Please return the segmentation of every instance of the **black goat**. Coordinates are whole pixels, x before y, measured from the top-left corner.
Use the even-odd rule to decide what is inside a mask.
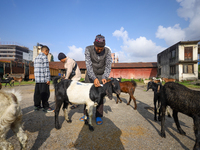
[[[165,121],[165,116],[166,106],[170,106],[173,111],[173,117],[176,124],[178,130],[182,135],[186,135],[186,134],[182,129],[180,126],[178,118],[178,112],[180,112],[193,118],[194,124],[194,131],[196,139],[195,144],[193,148],[195,150],[200,150],[200,91],[195,91],[188,88],[180,84],[172,82],[167,82],[161,89],[161,135],[162,137],[166,137],[165,133],[165,129],[164,125]]]
[[[154,120],[157,121],[157,109],[156,105],[158,102],[158,109],[160,106],[160,90],[162,86],[162,83],[155,83],[151,81],[149,83],[148,81],[147,88],[147,92],[150,88],[151,89],[154,91]],[[160,110],[159,113],[158,120],[162,120],[160,118]]]
[[[101,87],[96,87],[91,83],[84,83],[76,81],[66,79],[62,80],[58,83],[57,82],[60,77],[55,77],[53,81],[54,86],[55,90],[56,103],[55,114],[55,127],[56,129],[60,129],[60,127],[58,119],[59,112],[62,104],[64,104],[63,107],[64,114],[66,122],[71,122],[68,115],[67,108],[69,103],[76,104],[86,104],[87,115],[89,115],[89,128],[92,132],[94,129],[92,123],[93,107],[98,105],[100,101],[101,100],[107,95],[109,99],[112,99],[112,93],[120,94],[120,89],[119,82],[115,79],[114,79],[109,82],[108,82]],[[88,124],[87,117],[86,115],[85,118],[85,124]]]
[[[6,79],[1,79],[0,77],[0,82],[2,83],[6,83],[5,86],[6,87],[8,83],[11,87],[12,86],[11,81],[14,80],[13,77],[10,77]]]

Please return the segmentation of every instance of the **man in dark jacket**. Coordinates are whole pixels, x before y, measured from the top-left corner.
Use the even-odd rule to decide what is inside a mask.
[[[85,60],[87,71],[85,78],[85,82],[88,83],[94,83],[94,86],[97,87],[102,86],[99,84],[104,84],[108,81],[106,79],[109,77],[111,69],[112,60],[111,56],[111,52],[109,48],[105,47],[105,37],[100,34],[101,35],[97,35],[94,42],[94,45],[88,46],[86,47],[85,52]],[[101,117],[103,117],[103,99],[98,106],[96,108],[96,123],[99,125],[103,123]],[[83,121],[84,117],[81,117],[80,120]],[[85,110],[84,113],[85,115]]]

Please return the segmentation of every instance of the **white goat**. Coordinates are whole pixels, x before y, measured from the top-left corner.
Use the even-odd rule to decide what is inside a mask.
[[[145,80],[145,78],[143,78],[143,79],[145,85],[149,83],[147,82],[153,81],[151,80]]]
[[[19,101],[21,101],[21,95],[19,92],[12,90],[14,91],[10,91],[4,92],[6,91],[0,91],[0,150],[13,150],[14,148],[12,144],[6,141],[5,137],[10,128],[11,128],[18,138],[21,146],[21,149],[26,149],[27,143],[27,136],[22,128],[22,113],[21,109],[19,105]]]
[[[93,107],[98,105],[103,98],[107,95],[109,99],[112,99],[112,93],[120,94],[121,91],[120,88],[119,82],[115,79],[111,80],[111,81],[106,83],[101,87],[95,87],[93,83],[83,83],[76,81],[69,80],[65,79],[66,80],[61,80],[59,83],[57,82],[60,77],[56,77],[53,81],[55,90],[56,103],[55,116],[55,127],[56,129],[60,129],[60,127],[58,119],[59,112],[62,104],[63,104],[63,108],[65,119],[68,122],[72,122],[69,118],[67,108],[69,103],[78,104],[86,104],[86,109],[89,116],[89,123],[88,123],[86,114],[84,119],[86,124],[90,125],[89,126],[89,130],[93,131],[94,129],[92,125],[92,123]]]
[[[153,80],[160,80],[160,83],[162,83],[162,79],[160,78],[158,78],[152,77]]]

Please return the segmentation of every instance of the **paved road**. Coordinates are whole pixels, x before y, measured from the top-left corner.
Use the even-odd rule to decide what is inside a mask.
[[[157,150],[178,149],[192,149],[194,145],[193,123],[192,119],[180,113],[179,116],[181,126],[187,135],[185,136],[180,135],[177,130],[173,119],[166,117],[166,138],[161,138],[160,133],[160,122],[155,122],[153,119],[153,93],[150,89],[147,93],[143,85],[138,85],[135,92],[135,96],[137,100],[137,110],[134,110],[134,105],[133,101],[129,106],[126,105],[129,95],[124,93],[120,94],[123,102],[118,104],[115,103],[116,99],[115,94],[113,100],[105,99],[104,110],[103,124],[97,126],[93,117],[94,130],[93,132],[89,131],[88,126],[84,125],[84,122],[79,121],[80,116],[82,118],[83,106],[81,104],[78,108],[68,111],[72,119],[72,123],[68,123],[64,120],[64,116],[61,110],[59,118],[62,127],[59,131],[54,128],[54,113],[45,113],[41,111],[35,112],[33,110],[33,99],[34,85],[28,85],[24,86],[16,86],[13,88],[22,92],[23,99],[21,103],[23,114],[24,129],[28,136],[28,149],[33,150],[77,150],[95,149],[100,150],[116,150],[120,149],[131,150],[146,150],[153,149]],[[8,131],[7,140],[14,144],[15,149],[18,150],[20,146],[16,136],[14,135],[12,131]],[[54,108],[54,90],[51,84],[51,95],[49,101],[51,106]],[[12,88],[6,87],[8,88],[3,87],[3,90],[8,90]]]

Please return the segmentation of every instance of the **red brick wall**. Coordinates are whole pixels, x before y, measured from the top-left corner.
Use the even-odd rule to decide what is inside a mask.
[[[157,75],[157,68],[135,68],[131,69],[111,69],[111,72],[109,77],[113,77],[116,78],[120,77],[128,79],[132,79],[132,78],[136,79],[143,78],[147,78],[156,77]]]

